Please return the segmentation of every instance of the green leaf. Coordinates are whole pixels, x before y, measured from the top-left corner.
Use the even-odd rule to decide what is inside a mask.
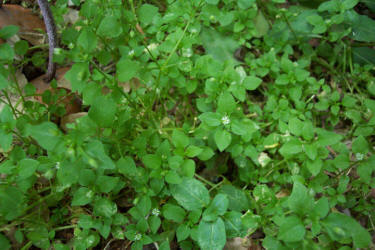
[[[306,19],[310,24],[314,26],[313,33],[319,34],[322,33],[326,32],[327,28],[327,26],[323,19],[320,15],[311,15],[313,16],[308,16]]]
[[[40,146],[47,150],[54,150],[60,142],[62,142],[61,136],[61,132],[60,131],[54,123],[50,122],[44,122],[38,125],[29,125],[27,128],[27,134],[31,136],[37,141]]]
[[[208,191],[204,185],[200,181],[193,179],[188,178],[184,178],[182,183],[177,185],[171,185],[170,191],[172,195],[177,201],[181,206],[190,211],[200,209],[208,205],[210,200],[210,197]]]
[[[311,121],[305,121],[303,122],[302,133],[302,137],[306,140],[312,140],[314,137],[314,128]]]
[[[86,149],[87,156],[92,157],[87,159],[89,161],[89,165],[92,159],[96,159],[99,164],[101,169],[115,169],[116,167],[112,160],[107,154],[105,150],[104,146],[101,141],[97,140],[93,140],[88,143],[87,144],[85,149]]]
[[[78,178],[80,185],[84,186],[88,186],[94,184],[96,177],[94,171],[90,169],[82,169],[79,174],[79,178]]]
[[[148,154],[142,157],[142,161],[147,168],[154,169],[160,169],[162,161],[161,157],[159,155],[153,154]]]
[[[9,86],[9,82],[1,73],[0,75],[0,91],[4,89]]]
[[[99,176],[96,181],[96,185],[97,185],[100,191],[100,192],[107,193],[111,192],[117,185],[119,183],[120,179],[119,177],[106,176],[102,175],[103,176]]]
[[[289,248],[284,247],[282,243],[275,238],[274,238],[271,236],[266,236],[263,241],[261,245],[267,249],[287,250]],[[272,0],[275,1],[277,1],[276,0]],[[278,1],[280,0],[277,0]]]
[[[293,185],[292,193],[288,199],[288,205],[291,211],[295,212],[302,215],[303,214],[307,214],[312,207],[313,201],[312,197],[308,194],[308,191],[306,187],[298,181],[295,181]]]
[[[323,165],[323,163],[321,159],[317,158],[318,159],[312,160],[314,161],[308,160],[306,163],[307,168],[310,172],[311,174],[315,176],[319,174]]]
[[[223,185],[218,192],[226,195],[229,201],[229,202],[228,206],[229,210],[232,210],[240,212],[250,209],[250,204],[248,199],[246,195],[243,190],[237,188],[231,185]]]
[[[72,88],[72,91],[78,91],[80,94],[84,88],[86,84],[84,84],[87,80],[90,75],[89,66],[87,62],[84,62],[80,63],[75,63],[71,68],[64,76],[70,83]]]
[[[175,146],[177,148],[185,148],[189,143],[189,137],[183,132],[177,129],[174,129],[172,135],[172,142]]]
[[[255,231],[259,226],[261,217],[259,215],[255,215],[250,211],[252,210],[248,210],[243,216],[241,213],[241,222],[245,228],[246,227],[248,230]]]
[[[284,144],[280,149],[279,151],[281,155],[285,157],[289,157],[299,153],[302,152],[303,148],[302,149],[302,144],[298,139],[294,139],[294,138]]]
[[[214,152],[210,147],[204,147],[202,152],[198,155],[198,158],[203,161],[206,161],[212,158],[215,153]]]
[[[357,168],[357,172],[360,177],[361,181],[370,185],[371,182],[373,178],[372,177],[372,172],[375,172],[375,155],[372,155],[370,158],[363,162],[359,164],[359,165]]]
[[[353,57],[353,61],[361,65],[370,64],[375,65],[375,51],[373,48],[365,47],[354,47],[356,48],[352,48]],[[375,7],[375,2],[374,5]]]
[[[257,15],[254,21],[255,29],[256,30],[255,37],[259,38],[264,36],[267,34],[270,27],[270,26],[267,20],[263,14],[262,11],[259,10]]]
[[[232,137],[230,133],[223,129],[217,129],[214,136],[215,142],[220,152],[224,151],[230,144],[232,139]]]
[[[353,10],[346,12],[345,20],[350,26],[351,24],[352,31],[350,35],[353,39],[358,41],[365,42],[375,42],[375,30],[372,28],[375,27],[375,20],[372,19],[365,15],[360,15],[358,14]]]
[[[17,55],[18,55],[22,56],[26,54],[28,49],[29,49],[29,45],[25,40],[21,40],[15,43],[17,44],[14,44],[14,49]]]
[[[11,147],[13,141],[13,137],[11,133],[6,133],[2,130],[0,130],[0,146],[4,152],[7,152]]]
[[[151,231],[151,232],[155,234],[158,230],[160,228],[161,222],[160,218],[157,216],[151,216],[149,220],[149,224]]]
[[[151,200],[149,196],[144,196],[146,195],[142,196],[136,206],[136,208],[140,213],[143,217],[147,216],[151,209]]]
[[[243,84],[246,89],[249,90],[253,90],[257,89],[260,84],[262,83],[262,79],[259,78],[254,76],[246,76],[244,80],[243,79]]]
[[[236,103],[232,95],[227,91],[226,91],[220,95],[218,99],[218,105],[217,112],[223,114],[230,115],[236,108]]]
[[[109,16],[107,16],[102,19],[100,24],[97,30],[97,33],[98,35],[110,38],[114,38],[119,36],[122,32],[123,31],[122,27],[120,23],[115,16],[111,15]]]
[[[352,9],[353,8],[358,4],[359,0],[343,0],[342,5],[342,7],[346,10]]]
[[[193,160],[189,159],[185,160],[181,167],[181,170],[184,176],[189,178],[193,178],[193,177],[195,173],[195,162]]]
[[[216,250],[223,249],[226,242],[226,236],[225,225],[221,218],[219,218],[214,222],[209,222],[201,221],[198,227],[197,236],[198,243],[201,249],[210,250]]]
[[[117,63],[116,68],[116,73],[120,82],[126,82],[130,80],[137,75],[140,68],[140,66],[138,62],[128,59],[122,59]]]
[[[289,216],[285,218],[284,218],[280,226],[278,234],[278,238],[279,240],[283,240],[285,242],[296,242],[300,241],[304,238],[305,234],[305,228],[300,219],[296,216]]]
[[[239,44],[233,37],[229,36],[224,36],[214,29],[210,28],[204,28],[200,34],[201,40],[206,52],[219,62],[223,62],[227,60],[234,61],[234,57],[233,56],[236,49],[239,48]],[[211,0],[216,1],[218,0]]]
[[[207,209],[204,211],[203,216],[203,220],[208,221],[215,221],[219,215],[224,215],[228,208],[229,202],[227,195],[223,194],[217,194],[212,201]]]
[[[187,239],[190,234],[190,230],[191,231],[189,227],[185,224],[180,224],[177,229],[176,231],[177,241],[179,242],[184,240]]]
[[[158,8],[153,5],[147,4],[143,4],[138,10],[138,17],[141,23],[142,23],[146,25],[151,24],[153,19],[158,13]]]
[[[317,156],[318,152],[318,148],[316,144],[305,144],[304,146],[304,150],[306,154],[311,160],[315,160]]]
[[[245,228],[242,222],[242,213],[235,211],[230,211],[224,215],[224,220],[226,231],[227,238],[244,237],[246,234],[248,228]]]
[[[74,193],[72,203],[71,205],[74,206],[83,206],[90,203],[93,200],[94,196],[94,192],[91,190],[85,187],[81,187]]]
[[[239,8],[244,10],[250,8],[255,2],[255,0],[238,0],[237,3],[237,4]]]
[[[220,0],[205,0],[205,2],[209,4],[214,5],[218,4]]]
[[[19,29],[19,27],[14,25],[10,25],[6,26],[0,29],[0,38],[5,39],[5,40],[10,38],[16,34],[18,33]]]
[[[48,229],[44,226],[40,225],[39,227],[39,225],[35,227],[31,231],[27,233],[27,237],[33,244],[35,246],[41,249],[49,249],[50,247],[50,242],[49,238]]]
[[[2,43],[4,44],[0,44],[0,61],[4,61],[9,62],[13,61],[14,57],[14,51],[12,47],[7,43]]]
[[[362,2],[373,12],[375,12],[375,2],[372,1],[374,0],[361,0],[361,2]]]
[[[94,204],[94,214],[98,215],[99,216],[110,217],[117,213],[117,205],[113,202],[109,200],[106,198],[99,198]]]
[[[183,164],[184,160],[182,156],[178,155],[173,155],[175,156],[168,157],[168,164],[170,169],[177,170],[181,168],[179,167]]]
[[[186,213],[184,209],[178,206],[170,204],[167,204],[163,206],[162,212],[164,217],[169,220],[173,221],[177,223],[182,223],[186,215]]]
[[[25,196],[20,189],[10,186],[8,187],[0,186],[0,213],[2,217],[9,221],[14,219],[22,215],[26,206],[25,201],[26,200]]]
[[[120,158],[116,164],[118,169],[119,169],[119,172],[125,176],[135,176],[137,172],[136,165],[134,161],[131,157],[127,156],[123,157],[125,158]]]
[[[302,133],[304,123],[297,118],[295,117],[294,117],[290,119],[288,124],[289,126],[289,131],[293,134],[297,136],[300,136]]]
[[[353,153],[356,153],[367,154],[369,150],[369,145],[367,141],[363,136],[359,136],[353,141],[352,145],[352,149]]]
[[[319,217],[317,218],[324,218],[329,212],[329,201],[327,197],[322,197],[317,201],[315,202],[313,210],[313,214],[317,216]]]
[[[103,96],[98,96],[95,100],[95,101],[92,105],[88,113],[89,117],[94,121],[100,126],[103,127],[111,127],[113,124],[115,119],[115,115],[117,110],[117,106],[115,102],[114,102],[112,98],[107,98]]]
[[[97,43],[97,38],[95,34],[95,33],[90,30],[86,29],[84,29],[81,33],[77,40],[77,45],[81,46],[86,52],[91,52],[96,49]]]
[[[191,145],[189,146],[188,146],[185,152],[185,155],[189,157],[195,157],[202,153],[203,149],[197,146]]]
[[[0,234],[0,245],[1,249],[7,250],[11,249],[11,245],[7,237],[5,236],[1,233]]]
[[[220,125],[221,123],[221,118],[220,114],[211,112],[208,112],[201,114],[198,118],[203,122],[207,124],[209,126],[215,127]]]
[[[39,165],[39,162],[33,159],[32,159],[24,158],[26,159],[22,159],[19,163],[19,169],[20,169],[18,174],[20,178],[25,178],[25,179],[30,177],[34,174],[36,170]]]
[[[322,221],[322,223],[328,234],[331,239],[337,241],[350,237],[353,239],[354,247],[357,248],[367,248],[371,243],[371,237],[368,231],[365,229],[353,218],[341,213],[334,213],[329,214],[327,218]]]
[[[169,170],[165,177],[165,181],[170,184],[180,184],[182,182],[182,178],[173,170],[170,171]]]

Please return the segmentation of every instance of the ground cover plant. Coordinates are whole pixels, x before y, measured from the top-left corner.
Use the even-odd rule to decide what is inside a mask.
[[[34,45],[29,41],[11,39],[22,34],[19,27],[13,25],[0,28],[0,87],[0,249],[224,249],[258,249],[370,249],[374,247],[375,227],[375,157],[374,153],[375,117],[375,80],[374,76],[375,50],[375,4],[368,0],[289,0],[193,0],[189,1],[95,0],[58,0],[50,2],[60,38],[60,46],[55,51],[54,60],[65,75],[51,82],[51,88],[42,93],[31,80],[46,69],[48,50],[46,45]],[[78,111],[60,99],[67,96],[81,100]],[[24,5],[37,13],[38,9],[34,2],[25,0]],[[28,83],[21,87],[18,72],[25,73]],[[75,22],[67,22],[67,13],[77,13]],[[62,77],[69,83],[69,90],[59,87]]]

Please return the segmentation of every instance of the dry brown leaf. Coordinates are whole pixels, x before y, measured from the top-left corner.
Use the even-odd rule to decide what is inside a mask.
[[[77,119],[84,116],[88,114],[87,112],[80,112],[78,113],[70,114],[65,116],[61,119],[60,124],[61,128],[66,132],[68,131],[67,124],[74,123],[76,120]]]
[[[57,90],[63,89],[67,91],[67,95],[59,100],[59,103],[62,103],[65,107],[66,111],[66,115],[77,113],[81,111],[81,105],[82,107],[81,101],[77,96],[71,93],[71,89],[70,84],[64,77],[65,73],[71,68],[67,67],[61,68],[56,71],[55,80],[56,78],[57,84]],[[50,84],[46,83],[44,80],[47,75],[43,75],[30,82],[35,86],[37,95],[35,98],[38,102],[43,103],[41,95],[47,90],[50,90],[53,94],[56,90],[56,89],[53,89]]]
[[[36,45],[42,44],[44,40],[44,35],[39,32],[41,30],[45,31],[44,21],[36,15],[29,9],[24,8],[18,5],[4,4],[0,10],[0,28],[10,25],[15,25],[20,27],[19,36],[24,39],[30,42],[31,44]]]

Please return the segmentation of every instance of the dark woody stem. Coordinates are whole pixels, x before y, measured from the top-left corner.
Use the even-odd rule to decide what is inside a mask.
[[[44,21],[45,24],[48,37],[49,47],[49,60],[48,64],[47,75],[45,79],[44,80],[48,83],[55,77],[56,69],[56,65],[53,61],[53,57],[54,49],[58,46],[57,43],[57,36],[56,27],[53,16],[51,10],[49,6],[48,0],[38,0],[38,3],[41,10]]]

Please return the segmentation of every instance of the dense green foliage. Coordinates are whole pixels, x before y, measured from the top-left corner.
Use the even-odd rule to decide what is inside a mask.
[[[81,96],[88,113],[69,126],[70,130],[66,134],[51,120],[54,115],[63,113],[65,109],[56,104],[47,106],[25,98],[35,94],[35,88],[30,84],[26,85],[19,102],[20,110],[9,102],[8,93],[20,91],[13,77],[17,68],[27,61],[40,66],[47,60],[38,54],[28,58],[28,44],[21,40],[12,47],[7,43],[0,45],[0,88],[5,104],[0,113],[0,146],[3,156],[0,166],[0,249],[8,249],[14,240],[28,248],[32,245],[46,250],[52,245],[57,249],[87,249],[97,246],[102,248],[121,240],[133,249],[155,242],[160,249],[176,248],[189,249],[222,249],[229,238],[248,237],[248,241],[268,249],[334,249],[371,248],[375,226],[374,191],[375,80],[374,76],[375,6],[371,1],[346,0],[314,1],[197,0],[187,1],[89,0],[73,2],[79,11],[80,19],[72,26],[65,26],[63,15],[68,11],[67,0],[58,0],[52,8],[61,34],[61,49],[56,50],[56,60],[60,66],[73,64],[66,76],[73,90]],[[0,29],[0,37],[7,38],[18,32],[15,27]],[[46,103],[57,99],[48,92],[42,95]],[[132,87],[128,92],[123,87],[128,81]],[[258,238],[251,238],[256,231]]]

